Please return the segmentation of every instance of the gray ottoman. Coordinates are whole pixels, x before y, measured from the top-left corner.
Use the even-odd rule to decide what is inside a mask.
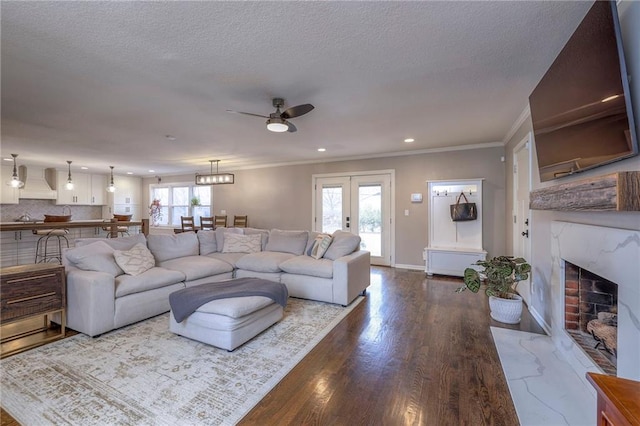
[[[170,332],[198,341],[231,351],[243,344],[283,318],[283,307],[267,297],[261,296],[247,296],[213,300],[203,305],[179,324],[175,319],[172,311],[170,315]]]

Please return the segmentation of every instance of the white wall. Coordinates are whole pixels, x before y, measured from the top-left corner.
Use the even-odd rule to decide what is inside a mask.
[[[505,163],[500,161],[505,152],[501,147],[360,160],[341,161],[234,171],[236,184],[213,186],[213,200],[215,213],[219,214],[223,208],[229,216],[247,214],[250,227],[290,229],[311,229],[312,219],[312,174],[352,172],[389,169],[395,169],[396,182],[392,182],[396,189],[395,218],[396,247],[394,263],[424,269],[422,254],[427,244],[427,180],[484,178],[483,191],[483,235],[486,249],[492,255],[504,254],[505,246],[504,226],[506,219],[504,215],[505,191]],[[180,176],[162,176],[162,183],[193,181],[194,175]],[[143,199],[148,200],[148,185],[157,182],[151,178],[143,180]],[[412,193],[422,193],[424,201],[420,203],[411,203],[410,197]],[[409,216],[404,215],[405,210],[409,210]]]

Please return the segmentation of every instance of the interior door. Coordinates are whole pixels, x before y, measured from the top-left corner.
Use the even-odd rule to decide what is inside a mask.
[[[513,230],[513,254],[517,257],[522,257],[531,262],[530,223],[529,195],[531,188],[530,143],[530,133],[525,139],[518,144],[514,150],[514,164],[513,185],[514,189],[513,206],[514,223]],[[528,304],[530,302],[531,290],[531,277],[529,281],[521,283],[518,287],[518,291],[523,297]]]
[[[315,179],[315,214],[314,229],[318,232],[331,233],[339,229],[353,233],[361,237],[361,249],[370,251],[372,264],[389,266],[391,261],[391,177],[388,173],[380,175],[359,175],[319,178]]]

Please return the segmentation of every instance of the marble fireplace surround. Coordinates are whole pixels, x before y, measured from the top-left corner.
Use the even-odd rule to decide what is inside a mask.
[[[552,293],[552,338],[555,345],[586,384],[585,375],[586,371],[603,372],[572,339],[564,329],[564,260],[618,284],[618,339],[617,376],[640,381],[640,231],[589,225],[558,221],[554,221],[551,226],[551,241],[552,269],[551,273]]]

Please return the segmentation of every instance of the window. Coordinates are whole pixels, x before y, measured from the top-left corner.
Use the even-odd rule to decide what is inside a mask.
[[[181,227],[181,216],[193,216],[196,224],[200,223],[200,217],[205,216],[211,216],[211,187],[185,183],[174,183],[172,184],[154,184],[149,187],[150,198],[149,205],[156,199],[160,201],[161,209],[161,218],[154,222],[161,226]]]

